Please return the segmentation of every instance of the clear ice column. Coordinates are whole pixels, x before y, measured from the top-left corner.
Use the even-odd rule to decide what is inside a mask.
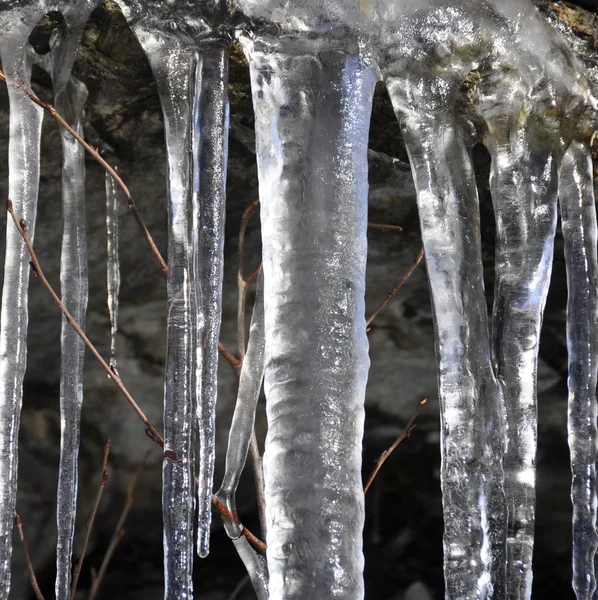
[[[256,129],[262,227],[266,348],[265,370],[268,428],[264,458],[269,581],[269,597],[276,600],[312,598],[358,600],[363,598],[362,530],[364,515],[364,499],[360,471],[365,389],[369,364],[364,312],[367,211],[367,143],[373,90],[377,78],[374,70],[359,53],[357,43],[321,38],[309,40],[292,37],[244,39],[245,52],[249,56]]]
[[[508,514],[507,557],[508,597],[512,600],[529,599],[531,595],[533,542],[534,538],[537,428],[537,366],[539,338],[543,312],[550,281],[557,213],[557,165],[556,157],[557,137],[542,123],[543,117],[524,105],[518,114],[513,108],[514,102],[504,107],[509,111],[507,119],[490,117],[486,144],[492,157],[490,184],[496,219],[495,285],[492,324],[492,355],[497,375],[504,384],[507,419],[507,446],[504,460],[505,486]],[[510,115],[515,112],[517,121]]]
[[[72,566],[72,546],[75,526],[81,410],[83,398],[83,366],[85,344],[63,315],[61,334],[61,371],[60,394],[61,432],[60,462],[57,497],[57,559],[56,598],[69,598]],[[62,174],[63,230],[61,265],[61,287],[62,301],[78,324],[84,329],[88,295],[87,262],[87,247],[85,217],[85,159],[83,146],[62,128],[63,161]],[[72,79],[56,99],[57,108],[77,132],[81,134],[81,116],[88,92],[82,83]]]
[[[417,198],[435,321],[439,393],[441,408],[441,479],[444,519],[444,558],[445,596],[447,600],[503,599],[506,587],[505,568],[506,507],[503,486],[502,458],[504,450],[504,400],[500,383],[496,379],[491,362],[488,318],[484,288],[477,190],[465,132],[449,108],[427,109],[409,106],[409,99],[427,99],[434,95],[426,86],[423,91],[401,78],[389,77],[387,83],[390,96],[402,127],[417,190]]]
[[[165,442],[162,478],[165,578],[165,600],[183,600],[192,598],[194,485],[193,432],[195,417],[194,406],[196,389],[194,344],[196,340],[195,284],[192,269],[193,264],[191,232],[192,216],[192,173],[190,128],[193,100],[195,55],[187,47],[172,38],[158,34],[145,35],[136,31],[146,52],[155,76],[162,106],[168,159],[168,288],[167,347],[164,398],[164,436]]]
[[[596,395],[598,360],[598,275],[596,211],[593,186],[591,153],[586,144],[573,140],[563,159],[559,174],[559,198],[568,282],[567,329],[569,360],[569,390],[568,431],[571,460],[572,479],[571,496],[573,507],[573,587],[578,600],[592,600],[596,585],[594,561],[598,544],[596,525],[597,497],[596,486],[597,402]]]
[[[201,43],[197,66],[197,90],[195,97],[193,148],[195,191],[193,235],[194,272],[197,276],[196,292],[198,320],[197,328],[198,338],[197,346],[198,386],[197,411],[199,446],[198,528],[198,554],[204,558],[209,553],[209,544],[215,452],[215,417],[218,377],[218,344],[221,319],[224,240],[226,171],[228,151],[228,136],[229,114],[227,87],[229,43],[223,39]]]
[[[10,569],[13,523],[16,498],[18,435],[22,397],[22,387],[26,364],[26,351],[28,312],[29,254],[11,218],[7,218],[5,259],[0,332],[0,599],[7,599],[10,587]],[[34,235],[38,191],[41,124],[43,115],[42,110],[23,94],[23,90],[13,84],[18,81],[28,86],[30,82],[31,70],[26,47],[28,31],[22,33],[14,22],[6,26],[0,19],[0,27],[8,27],[0,38],[0,56],[7,78],[10,107],[9,156],[9,195],[18,218],[25,219],[30,237]]]

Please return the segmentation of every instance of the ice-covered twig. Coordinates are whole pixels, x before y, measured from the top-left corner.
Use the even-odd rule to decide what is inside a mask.
[[[383,464],[399,445],[407,438],[409,438],[415,426],[414,423],[422,408],[426,405],[428,398],[424,398],[418,402],[418,404],[405,428],[389,448],[383,452],[379,458],[373,471],[364,487],[364,495],[367,493]]]
[[[424,249],[422,248],[413,264],[396,287],[390,290],[386,298],[368,319],[366,323],[367,331],[369,331],[371,324],[381,311],[403,286],[420,264],[424,256]]]
[[[22,526],[22,521],[18,513],[15,513],[14,520],[17,529],[29,575],[31,585],[37,600],[45,600],[43,595],[40,590],[27,547]]]
[[[131,479],[127,488],[124,505],[111,540],[100,567],[94,580],[87,600],[94,600],[98,592],[108,566],[113,555],[125,532],[124,526],[134,502],[134,493],[140,475],[146,463],[149,454],[149,450],[137,467]]]
[[[133,398],[123,383],[119,375],[115,373],[101,356],[95,347],[65,307],[46,278],[29,239],[26,229],[26,223],[20,221],[14,212],[12,202],[8,199],[7,208],[18,231],[25,243],[31,259],[31,267],[44,286],[62,311],[70,325],[76,330],[92,353],[129,403],[146,427],[146,432],[149,438],[163,448],[164,444],[163,436],[159,433]],[[253,546],[260,550],[265,552],[266,545],[247,529],[243,528],[243,534]],[[213,494],[212,501],[224,519],[231,519],[235,518]],[[176,456],[169,456],[171,460],[176,460]]]
[[[111,379],[119,389],[140,418],[146,427],[151,433],[153,439],[163,446],[163,438],[133,398],[124,385],[120,377],[108,364],[102,357],[84,332],[70,313],[66,308],[46,278],[33,248],[27,232],[27,225],[25,221],[18,218],[14,211],[11,200],[7,200],[7,208],[28,250],[31,260],[31,266],[34,272],[48,291],[57,305],[59,306],[70,325],[74,328]]]
[[[112,177],[124,193],[127,200],[128,206],[139,226],[145,239],[164,274],[168,273],[168,267],[151,236],[131,195],[127,187],[122,179],[116,172],[101,156],[98,151],[85,141],[83,137],[77,133],[52,105],[43,101],[25,86],[21,85],[21,88],[24,94],[45,111],[72,135],[86,150]],[[0,80],[6,80],[4,72],[0,69]]]
[[[111,443],[108,439],[104,448],[101,480],[92,510],[87,522],[83,546],[81,552],[81,557],[74,570],[70,599],[75,600],[75,596],[81,571],[85,556],[90,535],[104,489],[108,480],[107,464],[110,451]]]

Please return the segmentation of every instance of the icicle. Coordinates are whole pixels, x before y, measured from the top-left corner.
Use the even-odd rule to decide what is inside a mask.
[[[531,595],[535,507],[535,484],[537,425],[537,366],[539,339],[542,317],[550,280],[556,223],[558,126],[548,126],[543,122],[546,117],[540,105],[522,103],[518,98],[521,81],[530,81],[532,76],[519,74],[503,75],[502,83],[512,90],[508,102],[497,102],[501,91],[493,88],[487,99],[482,96],[480,103],[482,114],[487,117],[488,131],[485,142],[492,157],[490,185],[496,218],[495,286],[492,325],[492,356],[497,376],[504,382],[507,420],[507,445],[504,464],[508,517],[507,554],[508,598],[513,599],[529,599]],[[520,97],[527,98],[533,95],[523,90]]]
[[[243,535],[232,540],[238,553],[245,566],[258,600],[268,600],[268,574],[266,560],[254,550],[244,536]]]
[[[57,528],[58,532],[56,598],[69,598],[72,564],[72,545],[75,525],[81,409],[83,397],[83,362],[86,346],[63,315],[61,337],[61,376],[60,393],[61,439],[60,461],[57,500]],[[61,265],[61,281],[62,301],[80,326],[84,328],[88,295],[87,264],[87,248],[85,224],[85,157],[83,148],[65,129],[61,130],[63,147],[62,187],[63,207],[63,235]],[[76,80],[71,80],[64,91],[59,94],[56,100],[57,109],[78,133],[82,133],[81,116],[88,95],[85,86]]]
[[[578,600],[591,600],[596,586],[594,559],[598,544],[596,525],[597,498],[596,491],[596,474],[597,412],[596,397],[598,355],[598,276],[596,211],[592,178],[592,163],[589,149],[586,144],[574,140],[562,160],[559,176],[559,196],[567,271],[568,290],[567,327],[569,358],[569,443],[571,452],[573,520],[573,587]]]
[[[196,386],[194,345],[197,341],[195,283],[192,250],[192,175],[190,130],[193,104],[193,76],[195,57],[188,47],[171,37],[156,33],[150,34],[137,30],[137,34],[146,52],[155,76],[162,106],[168,158],[168,293],[167,346],[164,409],[164,451],[162,493],[164,530],[165,600],[192,599],[194,479],[193,453],[192,448]]]
[[[18,433],[22,400],[22,386],[26,363],[26,347],[28,316],[29,255],[21,238],[10,217],[7,221],[6,242],[0,335],[0,599],[5,600],[9,593],[13,522],[16,498]],[[25,220],[30,238],[34,236],[39,178],[39,167],[42,109],[25,96],[19,85],[30,86],[31,67],[26,46],[29,33],[37,21],[34,17],[19,26],[17,19],[6,21],[0,13],[0,29],[4,30],[0,38],[0,57],[7,80],[10,110],[9,167],[9,195],[18,218]]]
[[[506,513],[502,466],[504,421],[502,389],[494,376],[491,363],[488,321],[483,281],[478,201],[470,154],[465,144],[463,131],[449,111],[429,114],[417,113],[405,117],[399,114],[416,184],[421,226],[434,311],[441,409],[442,460],[441,475],[444,515],[444,568],[447,600],[473,600],[505,597],[505,535]],[[402,94],[405,82],[388,79],[389,92],[397,113],[403,107]]]
[[[217,395],[218,349],[221,315],[224,238],[226,166],[228,151],[228,124],[229,120],[227,95],[228,41],[205,42],[201,45],[198,65],[193,146],[195,187],[196,194],[194,212],[193,234],[194,270],[198,276],[198,329],[197,358],[199,387],[197,413],[199,436],[198,536],[198,554],[203,557],[208,555],[211,517],[211,502],[215,454],[215,412]]]
[[[243,39],[249,57],[255,114],[262,225],[266,348],[265,387],[267,402],[268,430],[264,459],[269,583],[269,596],[278,600],[296,598],[363,598],[362,553],[363,495],[360,472],[365,387],[369,365],[364,310],[367,209],[367,141],[372,97],[376,76],[351,42],[290,37]]]
[[[259,272],[257,294],[251,321],[249,343],[241,371],[237,401],[229,434],[229,440],[227,450],[225,475],[220,489],[217,494],[218,499],[223,503],[232,514],[237,514],[235,495],[246,460],[255,421],[255,412],[263,380],[265,340],[264,319],[263,274]],[[241,525],[237,522],[225,521],[225,528],[229,537],[236,539],[241,533]]]
[[[120,281],[119,246],[118,203],[118,195],[116,183],[109,173],[105,173],[106,202],[107,266],[107,301],[109,310],[111,339],[110,350],[110,366],[116,369],[116,335],[118,328],[118,316]]]

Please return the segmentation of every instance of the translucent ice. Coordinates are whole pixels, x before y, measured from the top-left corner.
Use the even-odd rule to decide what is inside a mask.
[[[86,346],[63,315],[61,335],[61,375],[60,398],[61,424],[61,446],[57,501],[57,528],[58,532],[56,598],[68,598],[70,593],[72,561],[72,548],[75,526],[81,410],[83,398],[83,362]],[[61,265],[61,290],[63,303],[77,322],[84,328],[88,294],[87,265],[87,249],[85,215],[85,160],[83,147],[66,130],[62,130],[63,156],[62,186],[63,204],[63,235]],[[61,114],[77,132],[81,134],[81,117],[87,94],[86,86],[72,79],[56,97],[56,106]]]
[[[244,47],[249,60],[255,113],[262,228],[266,349],[265,386],[267,401],[268,430],[264,455],[269,583],[270,598],[359,598],[363,597],[362,556],[363,494],[360,474],[364,395],[369,364],[364,312],[364,289],[367,213],[367,142],[372,96],[377,74],[352,40],[255,37],[244,38]]]
[[[0,56],[8,87],[10,107],[9,174],[9,195],[18,218],[24,219],[31,239],[34,235],[39,177],[39,149],[42,115],[42,110],[24,94],[23,89],[30,87],[33,53],[27,39],[41,17],[50,10],[62,11],[65,26],[51,40],[51,75],[57,102],[66,86],[84,25],[97,0],[88,0],[66,3],[55,1],[10,2],[0,13]],[[7,224],[6,247],[0,337],[0,489],[0,598],[7,598],[10,585],[10,566],[12,527],[15,504],[17,475],[17,444],[22,396],[22,383],[26,365],[27,307],[27,294],[29,275],[29,257],[17,231],[10,219]],[[63,184],[71,188],[71,198],[77,196],[81,182],[63,180]],[[74,505],[73,501],[67,501],[61,509],[71,518]],[[71,168],[80,162],[67,158]],[[63,447],[71,443],[63,438]],[[79,434],[73,432],[73,443]],[[63,542],[69,536],[64,530]],[[62,490],[66,492],[64,476]],[[71,450],[62,453],[64,458]],[[78,197],[74,202],[80,206]]]
[[[572,470],[573,534],[573,586],[578,600],[591,600],[596,586],[594,559],[598,543],[596,528],[597,499],[596,494],[596,427],[597,421],[596,388],[598,364],[598,278],[596,210],[592,180],[592,164],[588,144],[575,140],[565,154],[559,174],[559,198],[566,259],[569,296],[567,310],[567,332],[569,356],[569,440]]]
[[[117,184],[108,172],[105,176],[106,200],[107,267],[107,299],[110,321],[110,334],[111,338],[110,349],[110,367],[116,367],[116,335],[118,328],[118,318],[120,278],[119,252],[118,197]]]

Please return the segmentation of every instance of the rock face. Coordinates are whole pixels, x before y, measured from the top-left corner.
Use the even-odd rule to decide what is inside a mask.
[[[439,481],[439,430],[432,320],[425,271],[421,266],[373,323],[370,333],[371,365],[363,462],[366,477],[378,456],[400,432],[421,397],[430,397],[413,435],[386,464],[368,496],[366,530],[366,591],[368,598],[442,598],[441,541],[442,526]],[[160,598],[162,586],[160,455],[144,435],[142,425],[97,364],[87,356],[83,418],[79,504],[79,543],[99,480],[104,439],[111,438],[110,480],[101,505],[81,583],[82,591],[90,585],[89,567],[98,568],[117,520],[131,474],[149,450],[126,531],[103,584],[101,597]],[[88,23],[74,72],[89,88],[84,135],[122,173],[162,253],[166,249],[165,153],[159,101],[149,65],[115,2],[108,1],[95,11]],[[39,282],[31,280],[29,350],[20,441],[19,509],[39,580],[48,598],[54,580],[55,504],[59,440],[58,400],[60,315]],[[537,597],[547,590],[569,599],[570,508],[568,499],[570,478],[565,433],[566,411],[565,279],[562,244],[559,240],[541,350],[537,550],[535,576]],[[370,229],[368,269],[367,314],[374,310],[413,264],[421,245],[414,189],[404,146],[383,86],[376,92],[370,138],[370,222],[402,226],[401,232]],[[158,427],[162,411],[166,295],[165,282],[124,202],[120,213],[122,286],[119,331],[117,342],[118,368],[129,390]],[[236,290],[237,244],[242,211],[258,197],[252,110],[247,68],[240,49],[234,46],[230,61],[231,132],[229,161],[224,310],[221,340],[231,349],[236,348]],[[91,158],[87,163],[87,199],[90,270],[88,334],[105,357],[109,351],[109,327],[106,303],[106,260],[104,172]],[[58,287],[60,243],[60,139],[56,123],[45,122],[36,248],[49,280]],[[594,81],[598,82],[598,16],[592,0],[575,5],[538,0],[538,7],[567,35]],[[224,600],[243,577],[243,567],[218,525],[214,526],[212,556],[197,564],[197,598]],[[488,186],[489,157],[483,148],[476,148],[475,164],[480,194],[488,290],[492,290],[494,224]],[[236,374],[222,359],[218,412],[217,483],[221,476],[229,426],[236,393]],[[0,90],[0,197],[6,197],[8,111],[5,88]],[[261,262],[258,216],[248,222],[244,267],[248,273]],[[31,598],[20,548],[14,545],[13,599]],[[248,477],[237,501],[249,528],[258,529],[252,480]],[[40,70],[36,79],[36,93],[51,100],[48,80]],[[263,439],[266,421],[262,409],[256,426]],[[43,27],[36,42],[40,53],[44,51]],[[253,598],[249,585],[238,597]]]

